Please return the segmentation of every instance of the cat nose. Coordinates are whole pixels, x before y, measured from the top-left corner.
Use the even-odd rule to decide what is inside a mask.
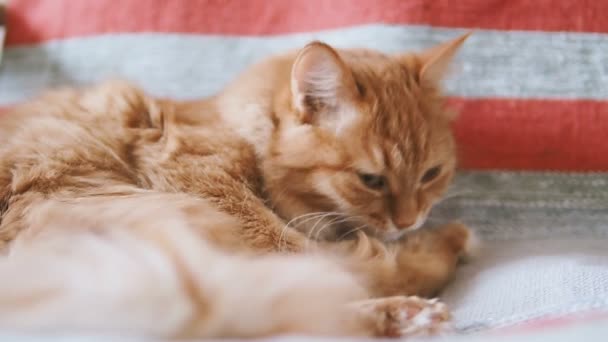
[[[398,221],[394,221],[394,223],[397,228],[401,230],[406,229],[412,226],[416,223],[416,219],[415,217],[413,218],[402,219]]]
[[[395,208],[393,215],[393,222],[398,229],[406,229],[416,224],[418,217],[418,210],[417,203],[413,200],[401,200]]]

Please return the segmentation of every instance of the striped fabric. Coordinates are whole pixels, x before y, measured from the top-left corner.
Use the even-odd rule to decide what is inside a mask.
[[[0,63],[2,60],[2,55],[4,43],[5,35],[6,35],[5,20],[5,5],[4,0],[0,0]]]
[[[147,0],[144,7],[139,0],[110,1],[32,0],[13,0],[9,5],[8,49],[0,83],[0,106],[15,103],[52,85],[90,82],[113,75],[129,77],[155,93],[183,97],[197,97],[214,93],[248,64],[270,53],[296,47],[313,38],[320,38],[340,46],[366,46],[393,52],[420,48],[455,36],[464,28],[476,28],[477,32],[466,45],[461,57],[461,75],[449,82],[449,89],[462,115],[456,126],[463,167],[489,169],[600,171],[608,169],[608,121],[603,119],[607,112],[608,48],[608,22],[600,16],[608,11],[608,1],[551,0],[467,0],[461,1],[385,0],[377,4],[375,0],[311,0],[187,1]]]
[[[298,47],[312,39],[321,39],[340,47],[361,46],[392,52],[420,49],[472,29],[476,30],[459,55],[459,74],[447,82],[452,105],[461,112],[454,126],[460,148],[461,172],[449,197],[432,213],[431,224],[458,217],[479,231],[487,243],[479,260],[464,267],[443,297],[454,307],[459,326],[464,332],[511,325],[547,316],[608,309],[608,18],[608,1],[598,0],[289,0],[195,0],[187,1],[143,0],[11,0],[8,5],[6,46],[0,72],[0,107],[8,107],[52,86],[85,84],[116,76],[128,78],[154,94],[186,99],[213,94],[249,64],[274,52]]]

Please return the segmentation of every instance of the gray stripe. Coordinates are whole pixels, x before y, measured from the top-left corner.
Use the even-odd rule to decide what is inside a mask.
[[[608,239],[608,173],[579,174],[496,172],[464,172],[459,175],[446,199],[433,210],[429,223],[438,224],[448,220],[460,219],[481,233],[484,240],[501,240],[572,238],[593,238]]]
[[[431,223],[437,224],[458,218],[479,232],[484,242],[477,258],[459,269],[454,280],[441,297],[453,309],[457,327],[462,331],[471,332],[500,327],[505,327],[539,318],[599,310],[608,310],[608,271],[605,267],[608,263],[608,173],[574,174],[565,173],[499,172],[462,172],[458,176],[446,200],[433,210]]]
[[[393,52],[424,48],[436,42],[452,39],[462,31],[457,30],[411,26],[370,25],[322,32],[264,37],[240,37],[167,34],[133,34],[98,36],[50,42],[41,45],[14,47],[6,50],[4,63],[0,72],[0,105],[19,101],[50,86],[88,83],[109,77],[122,76],[139,83],[154,94],[184,98],[205,96],[216,92],[246,66],[268,54],[299,47],[311,39],[321,39],[341,47],[362,46]],[[480,30],[472,36],[460,55],[460,74],[448,82],[448,90],[454,95],[468,97],[568,98],[608,99],[608,35],[598,34],[526,32]]]

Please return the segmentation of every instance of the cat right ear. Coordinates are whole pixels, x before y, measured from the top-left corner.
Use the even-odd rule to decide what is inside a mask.
[[[421,82],[433,85],[439,84],[446,75],[455,56],[463,44],[472,33],[471,31],[455,39],[431,48],[419,55],[422,62],[422,66],[419,71],[419,78]]]
[[[352,74],[348,69],[335,50],[325,43],[313,42],[305,46],[298,54],[292,67],[291,76],[291,88],[293,105],[300,115],[301,121],[305,123],[317,123],[317,114],[325,109],[329,112],[335,112],[341,99],[347,97],[349,92],[356,86]]]

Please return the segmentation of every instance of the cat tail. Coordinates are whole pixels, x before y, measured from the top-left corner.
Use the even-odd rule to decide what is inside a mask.
[[[367,328],[361,326],[346,304],[365,296],[364,292],[350,274],[329,260],[310,256],[271,256],[246,258],[227,254],[212,247],[181,220],[156,220],[147,225],[114,226],[108,229],[97,229],[100,218],[92,216],[91,220],[74,218],[71,227],[48,224],[44,231],[48,233],[31,236],[16,242],[8,255],[0,260],[0,328],[4,331],[36,333],[101,334],[170,338],[251,337],[296,333],[334,335],[368,335]],[[133,212],[123,213],[131,218],[122,222],[133,222]]]

